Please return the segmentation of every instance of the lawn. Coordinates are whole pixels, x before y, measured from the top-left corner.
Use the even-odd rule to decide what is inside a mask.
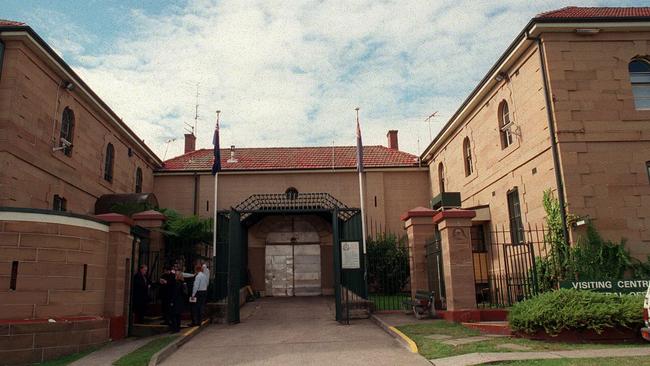
[[[402,310],[403,308],[402,304],[404,300],[410,299],[410,294],[406,293],[394,294],[390,295],[382,294],[375,294],[371,293],[369,296],[369,300],[373,301],[375,305],[375,310]]]
[[[543,351],[564,350],[598,348],[642,346],[644,344],[616,344],[612,345],[594,344],[571,344],[550,342],[536,341],[526,339],[509,337],[498,337],[485,341],[456,346],[449,345],[442,343],[446,340],[437,340],[425,338],[429,335],[447,335],[453,338],[461,338],[482,335],[478,331],[466,328],[461,325],[440,320],[426,323],[404,325],[397,328],[408,336],[417,344],[420,354],[429,359],[445,357],[477,352],[510,352],[509,350],[497,348],[497,346],[505,343],[514,344],[531,348],[527,351]],[[574,365],[570,363],[566,365]]]
[[[174,336],[169,336],[158,338],[150,342],[128,354],[122,357],[112,364],[116,366],[147,366],[152,356],[177,338],[176,334]]]
[[[68,365],[73,362],[95,351],[98,348],[91,348],[84,351],[64,356],[53,360],[47,361],[43,363],[37,364],[40,366],[63,366]]]
[[[537,360],[512,361],[492,363],[492,365],[525,366],[590,366],[594,365],[605,366],[631,366],[650,365],[650,360],[646,357],[622,357],[618,358],[595,358],[573,359],[559,359]]]

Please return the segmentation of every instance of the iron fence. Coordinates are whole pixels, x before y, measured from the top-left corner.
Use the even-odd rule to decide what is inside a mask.
[[[393,310],[398,310],[402,309],[404,301],[410,299],[410,272],[408,247],[405,238],[399,238],[391,234],[379,234],[368,240],[368,250],[367,254],[368,272],[368,281],[369,299],[373,304],[374,311]]]
[[[536,264],[539,257],[547,258],[551,251],[551,246],[547,240],[547,229],[543,226],[530,226],[520,229],[515,233],[505,226],[493,226],[489,231],[472,229],[473,262],[477,303],[479,307],[506,307],[535,295],[539,293]]]

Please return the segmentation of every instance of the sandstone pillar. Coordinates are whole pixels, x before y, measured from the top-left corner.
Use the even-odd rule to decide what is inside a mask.
[[[410,275],[411,296],[414,297],[417,290],[429,290],[427,266],[426,255],[426,243],[433,239],[435,227],[432,221],[432,217],[436,214],[436,211],[423,207],[417,207],[405,213],[400,219],[404,222],[404,226],[407,232],[409,249]]]
[[[470,320],[471,315],[476,308],[476,300],[474,274],[470,228],[472,224],[471,220],[476,214],[474,210],[453,209],[437,212],[433,218],[433,223],[437,225],[440,232],[447,308],[449,320],[460,321]]]

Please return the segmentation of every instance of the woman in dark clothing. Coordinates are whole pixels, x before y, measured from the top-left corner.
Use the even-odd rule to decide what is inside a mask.
[[[171,290],[170,298],[171,320],[170,329],[172,333],[176,333],[180,331],[180,325],[181,315],[185,309],[185,302],[187,298],[187,289],[186,285],[184,281],[183,273],[179,271],[176,275],[173,287]]]

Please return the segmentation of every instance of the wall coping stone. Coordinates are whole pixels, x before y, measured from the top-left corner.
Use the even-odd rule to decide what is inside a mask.
[[[136,221],[143,220],[159,220],[163,221],[167,220],[167,217],[162,213],[158,211],[152,210],[147,210],[149,211],[145,211],[134,214],[131,218]]]
[[[436,213],[436,211],[432,209],[420,206],[410,210],[405,213],[400,217],[401,221],[406,221],[413,217],[433,217]]]
[[[0,213],[4,212],[27,213],[41,214],[74,218],[77,218],[96,222],[102,224],[107,224],[107,222],[93,215],[86,215],[75,213],[63,211],[56,211],[47,209],[29,208],[20,207],[0,206]]]
[[[50,210],[38,209],[14,208],[10,207],[0,207],[0,221],[12,221],[27,222],[44,223],[66,225],[86,228],[99,231],[108,232],[108,222],[99,218],[95,217]]]
[[[134,226],[135,224],[133,220],[127,216],[121,214],[115,213],[105,213],[107,214],[94,215],[99,219],[109,223],[122,223],[126,224],[130,226]]]
[[[437,224],[445,219],[462,218],[470,219],[475,217],[477,213],[473,210],[461,209],[448,209],[450,210],[439,211],[433,218],[433,223]]]

